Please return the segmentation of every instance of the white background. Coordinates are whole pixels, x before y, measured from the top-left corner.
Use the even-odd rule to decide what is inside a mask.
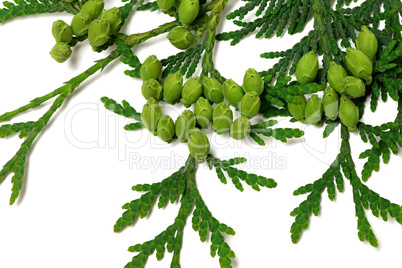
[[[140,197],[140,193],[130,191],[133,184],[159,182],[178,169],[188,155],[186,144],[174,143],[166,145],[146,131],[126,132],[122,128],[128,121],[105,110],[98,100],[104,95],[119,101],[125,99],[140,111],[145,102],[140,93],[141,82],[122,74],[129,67],[116,61],[84,83],[56,114],[32,147],[21,196],[14,206],[8,206],[11,186],[11,175],[0,186],[0,267],[11,268],[34,267],[48,268],[85,267],[123,267],[134,255],[126,251],[129,246],[150,240],[172,223],[178,210],[178,204],[169,205],[164,209],[154,208],[150,216],[118,234],[113,233],[113,225],[122,214],[121,205]],[[337,154],[340,143],[338,130],[327,141],[322,138],[323,128],[288,123],[288,118],[280,121],[279,126],[301,127],[306,133],[304,138],[285,144],[266,138],[267,146],[261,147],[252,142],[230,140],[227,135],[220,136],[209,134],[214,155],[223,159],[244,155],[249,161],[239,167],[249,172],[275,178],[278,183],[277,189],[266,189],[256,192],[244,184],[245,190],[242,194],[230,183],[223,185],[205,163],[199,166],[196,176],[197,185],[209,209],[218,220],[234,228],[236,235],[226,239],[237,255],[233,267],[337,267],[341,265],[367,267],[400,263],[399,255],[402,247],[402,227],[392,219],[387,223],[366,212],[379,242],[379,249],[358,241],[354,206],[350,185],[345,180],[345,192],[336,195],[336,202],[330,202],[325,191],[322,200],[322,208],[318,217],[312,216],[308,230],[297,245],[291,243],[289,230],[294,218],[288,215],[306,196],[293,197],[292,192],[300,186],[318,179],[326,170]],[[87,41],[75,47],[71,58],[65,64],[57,64],[48,54],[54,43],[50,28],[53,21],[60,18],[70,23],[72,14],[58,14],[18,18],[0,25],[1,42],[0,47],[0,114],[26,104],[32,98],[46,94],[90,66],[94,60],[106,57],[110,51],[98,54],[91,51]],[[249,66],[261,71],[270,68],[276,61],[261,59],[260,53],[291,48],[304,34],[256,41],[252,35],[233,48],[226,42],[218,42],[215,50],[215,65],[222,75],[241,83],[245,71]],[[374,173],[366,185],[394,203],[402,204],[400,172],[401,154],[392,157],[388,165],[381,164],[381,173]],[[203,244],[191,227],[191,217],[185,228],[181,262],[184,268],[219,267],[218,259],[209,257],[209,241]],[[158,12],[136,12],[121,32],[134,33],[149,30],[171,19]],[[149,54],[155,54],[161,59],[178,52],[163,35],[135,48],[134,52],[143,61]],[[394,120],[396,113],[396,104],[392,100],[385,104],[381,102],[376,115],[367,110],[363,120],[371,125]],[[17,150],[22,141],[15,137],[0,140],[0,164],[6,163]],[[356,157],[369,146],[361,141],[357,134],[351,134],[353,154],[359,173],[364,162]],[[11,122],[35,120],[47,110],[49,103],[36,110],[23,114]],[[148,260],[147,268],[170,267],[171,254],[166,254],[164,260],[158,263],[153,255]],[[223,21],[218,31],[236,29],[231,22]],[[172,110],[163,110],[175,118],[184,107],[178,105]],[[224,14],[238,6],[240,1],[230,1]],[[121,4],[117,1],[109,1],[105,7]]]

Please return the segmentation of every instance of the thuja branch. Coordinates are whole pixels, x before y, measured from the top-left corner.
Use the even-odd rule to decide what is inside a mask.
[[[173,254],[171,267],[180,267],[180,252],[182,245],[183,233],[183,229],[189,215],[192,211],[195,204],[195,210],[193,211],[192,224],[193,229],[199,233],[201,242],[205,242],[209,231],[211,234],[211,256],[213,257],[218,253],[221,267],[231,267],[231,258],[235,257],[234,253],[226,242],[222,233],[234,235],[233,229],[218,221],[209,210],[197,189],[195,180],[196,162],[190,155],[184,166],[167,178],[160,182],[151,185],[147,184],[140,184],[133,187],[134,191],[145,191],[141,198],[131,201],[122,207],[126,210],[116,223],[114,230],[117,232],[126,226],[133,224],[137,217],[144,218],[150,210],[152,205],[156,203],[157,198],[159,197],[158,206],[160,208],[166,206],[168,202],[173,203],[180,199],[181,205],[175,221],[153,239],[141,244],[134,245],[129,248],[129,252],[139,252],[125,267],[144,267],[149,257],[156,251],[156,258],[159,260],[163,259],[166,250]]]
[[[63,92],[71,88],[73,93],[75,88],[76,88],[83,82],[88,78],[99,70],[107,66],[108,64],[119,56],[119,54],[117,51],[113,51],[109,56],[103,59],[98,61],[92,66],[85,71],[71,79],[62,86],[51,92],[41,97],[36,98],[31,101],[27,104],[11,112],[7,112],[0,116],[0,122],[8,121],[17,115],[28,110],[39,106],[43,103],[57,96]]]
[[[146,41],[151,38],[170,31],[172,29],[178,26],[180,24],[176,21],[171,21],[173,22],[166,23],[154,29],[147,32],[129,35],[126,35],[121,33],[116,35],[116,38],[123,41],[129,47],[133,47],[137,45]]]
[[[12,195],[10,200],[10,204],[13,204],[18,197],[22,186],[22,182],[24,174],[24,169],[26,161],[27,153],[36,138],[49,121],[55,112],[61,107],[65,100],[80,84],[97,71],[103,68],[112,61],[119,56],[119,52],[115,51],[104,59],[99,61],[84,72],[68,81],[65,85],[46,95],[33,101],[29,104],[22,107],[14,111],[1,116],[2,121],[11,119],[14,116],[28,109],[36,107],[47,100],[58,95],[50,108],[39,120],[34,123],[35,127],[22,144],[20,148],[17,152],[6,164],[0,172],[0,182],[5,178],[8,173],[13,172],[14,176],[12,180],[13,184]]]
[[[26,15],[41,14],[45,13],[66,12],[73,14],[77,14],[79,11],[77,7],[71,3],[65,1],[55,0],[44,1],[46,0],[33,1],[17,0],[13,2],[3,1],[4,8],[0,8],[0,23],[13,18]]]
[[[9,120],[21,113],[34,108],[51,99],[57,97],[48,111],[36,122],[31,121],[23,123],[9,124],[0,126],[0,137],[4,137],[19,132],[21,138],[27,137],[17,152],[6,164],[0,172],[0,183],[10,172],[14,173],[12,181],[13,185],[12,194],[9,204],[13,204],[18,197],[21,189],[24,173],[27,154],[36,138],[47,124],[53,115],[62,105],[67,97],[69,97],[80,84],[99,70],[103,70],[108,64],[121,55],[121,51],[115,50],[107,57],[98,61],[92,66],[82,73],[71,79],[62,86],[55,90],[41,97],[34,99],[29,103],[13,111],[4,114],[0,116],[0,122]],[[143,33],[135,34],[127,37],[129,46],[131,47],[139,44],[151,38],[168,31],[175,26],[175,21],[161,26],[153,30]],[[127,129],[136,129],[142,127],[142,124],[127,125]]]
[[[358,222],[357,226],[359,239],[363,241],[367,240],[372,246],[377,247],[378,243],[377,239],[369,223],[364,210],[370,209],[375,217],[381,216],[386,221],[389,215],[402,225],[402,207],[387,200],[363,184],[356,171],[354,162],[351,155],[351,151],[349,139],[349,133],[346,127],[342,125],[341,130],[341,135],[342,141],[340,151],[335,160],[321,178],[312,183],[301,187],[294,192],[294,195],[299,195],[309,193],[308,198],[292,211],[291,215],[296,217],[294,222],[291,228],[292,240],[295,244],[299,240],[302,232],[307,229],[309,223],[309,219],[312,213],[317,216],[320,210],[321,196],[322,192],[327,189],[329,199],[333,201],[335,196],[335,189],[337,188],[339,192],[343,192],[344,186],[343,177],[347,178],[351,183],[353,191],[353,196]]]

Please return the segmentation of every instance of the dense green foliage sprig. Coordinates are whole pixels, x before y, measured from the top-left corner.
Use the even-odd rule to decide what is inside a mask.
[[[256,14],[258,16],[265,12],[263,16],[251,22],[233,21],[242,28],[233,32],[218,34],[218,40],[232,40],[232,45],[234,45],[247,35],[259,28],[260,29],[256,36],[258,38],[262,36],[269,38],[276,32],[277,36],[281,36],[284,30],[288,29],[289,34],[293,34],[303,30],[309,18],[314,18],[314,29],[312,30],[290,49],[284,51],[263,53],[260,57],[271,59],[276,58],[280,58],[279,62],[266,72],[262,72],[267,81],[271,82],[278,72],[287,72],[288,69],[290,75],[294,74],[298,62],[302,55],[312,50],[323,56],[323,69],[317,78],[317,82],[322,84],[326,82],[325,74],[329,67],[330,60],[333,60],[338,63],[344,60],[344,55],[335,40],[341,39],[341,46],[346,48],[351,46],[350,40],[355,41],[357,37],[355,31],[360,29],[361,26],[388,18],[402,9],[400,2],[392,0],[386,1],[365,1],[359,6],[352,9],[340,7],[345,4],[350,4],[351,0],[346,2],[342,1],[338,2],[337,10],[333,10],[330,1],[314,0],[293,1],[291,0],[270,1],[268,6],[266,1],[247,1],[248,8],[241,8],[229,14],[227,19],[232,19],[239,16],[241,18],[250,11],[258,7],[260,7]],[[384,13],[377,12],[382,4],[394,7],[387,9]],[[374,12],[374,16],[368,21],[368,15]],[[401,28],[393,25],[394,31]],[[247,13],[243,12],[247,9]]]
[[[365,181],[369,178],[372,172],[379,170],[380,159],[381,155],[384,163],[388,163],[391,152],[396,155],[400,149],[401,143],[401,102],[400,98],[401,93],[399,80],[401,76],[400,65],[401,61],[400,48],[400,33],[394,29],[400,29],[399,24],[390,28],[389,20],[393,20],[398,16],[394,10],[389,9],[390,13],[384,30],[374,30],[376,37],[384,48],[379,51],[374,69],[375,73],[373,83],[369,86],[371,97],[370,107],[372,111],[376,111],[378,98],[381,96],[384,102],[389,95],[394,101],[399,101],[397,117],[394,122],[385,123],[380,126],[373,126],[359,122],[358,127],[362,140],[371,144],[372,148],[368,149],[360,154],[359,158],[368,158],[361,173],[361,179],[359,177],[351,155],[349,139],[349,134],[343,125],[341,128],[342,142],[339,155],[322,177],[313,183],[301,187],[293,193],[296,195],[309,193],[307,200],[303,201],[291,214],[296,217],[291,229],[292,240],[295,244],[300,238],[302,231],[307,229],[310,213],[319,214],[321,195],[326,188],[331,201],[335,198],[335,184],[339,192],[343,192],[343,177],[348,179],[352,185],[356,214],[358,218],[358,236],[361,241],[367,240],[373,246],[378,247],[378,241],[365,215],[364,209],[370,209],[377,218],[380,214],[385,221],[389,215],[401,223],[400,213],[401,206],[393,203],[368,188],[361,180]],[[345,10],[345,12],[360,17],[363,10],[369,10],[378,2],[370,4],[366,3],[352,10]],[[324,138],[328,137],[341,122],[328,120],[323,134]],[[361,98],[354,101],[359,108],[361,119],[365,107],[364,102],[366,98]],[[399,3],[394,7],[399,7],[399,14],[401,10]],[[357,20],[352,24],[356,26]],[[341,58],[340,62],[345,61]],[[375,22],[373,25],[378,26]]]
[[[54,0],[38,0],[40,1],[32,0],[26,0],[28,1],[21,0],[17,0],[13,2],[5,1],[3,2],[4,8],[0,8],[0,24],[7,20],[17,17],[27,15],[31,15],[44,13],[67,12],[73,14],[79,13],[77,7],[70,3],[64,1]]]
[[[363,123],[359,123],[360,134],[363,141],[367,143],[369,141],[373,148],[368,149],[360,154],[359,159],[367,158],[367,162],[365,164],[361,174],[363,182],[367,180],[371,175],[374,170],[377,171],[379,170],[380,160],[381,155],[383,160],[385,164],[389,162],[391,151],[395,156],[398,152],[398,147],[402,146],[402,137],[399,132],[400,130],[400,126],[399,122],[390,122],[375,127]]]
[[[320,179],[299,188],[294,192],[294,196],[308,193],[307,199],[291,212],[291,215],[296,217],[291,229],[292,236],[292,240],[295,244],[300,238],[302,231],[307,229],[309,222],[309,218],[312,213],[317,216],[319,212],[322,192],[327,189],[329,199],[333,201],[335,197],[336,189],[340,192],[343,192],[344,186],[344,178],[348,179],[352,185],[356,214],[358,218],[358,224],[357,226],[359,239],[362,241],[367,240],[372,246],[377,247],[378,243],[377,239],[366,217],[364,209],[370,209],[377,218],[380,214],[385,221],[390,216],[395,219],[402,225],[402,207],[389,201],[370,189],[361,181],[356,172],[354,162],[351,155],[349,137],[349,133],[343,125],[341,129],[342,141],[340,152],[336,159],[330,166]]]
[[[381,38],[383,33],[382,31],[375,32],[383,45],[386,46],[383,51],[379,54],[379,57],[373,69],[378,73],[375,77],[371,88],[372,92],[371,96],[370,107],[373,112],[376,110],[379,97],[385,102],[389,95],[394,101],[398,101],[398,91],[402,93],[402,84],[401,77],[402,69],[400,65],[402,54],[402,40],[399,36],[399,39],[391,40],[387,38]]]
[[[261,72],[266,82],[265,101],[262,105],[262,111],[267,118],[275,116],[287,116],[285,102],[298,103],[294,99],[294,95],[318,92],[324,88],[314,90],[310,84],[306,84],[313,90],[291,94],[285,88],[292,88],[292,82],[297,89],[301,87],[298,83],[290,81],[286,74],[293,75],[296,70],[296,66],[302,55],[312,50],[322,56],[322,67],[319,71],[315,82],[324,86],[326,82],[326,75],[330,61],[335,61],[349,71],[345,63],[345,55],[341,48],[351,47],[351,41],[356,42],[357,36],[355,31],[360,29],[362,25],[373,24],[373,31],[379,42],[379,47],[385,47],[379,50],[374,68],[373,83],[368,88],[371,99],[371,110],[375,112],[380,96],[384,102],[389,97],[395,101],[400,101],[401,58],[400,51],[401,47],[400,42],[401,30],[398,13],[402,15],[402,6],[400,1],[365,1],[359,6],[352,8],[343,8],[343,5],[349,5],[352,1],[338,1],[334,11],[330,5],[330,1],[269,1],[257,1],[246,1],[244,6],[229,14],[228,19],[239,18],[233,22],[242,29],[232,32],[220,34],[216,37],[220,40],[232,40],[232,46],[241,41],[245,36],[258,29],[256,37],[270,37],[276,33],[279,37],[287,28],[289,35],[302,31],[309,18],[314,18],[314,28],[304,37],[290,49],[283,51],[262,53],[261,57],[269,59],[279,58],[278,62],[270,70]],[[360,181],[350,154],[350,146],[346,139],[345,127],[343,126],[343,140],[340,152],[337,158],[320,179],[295,191],[295,195],[306,193],[310,193],[306,201],[293,211],[292,215],[297,217],[291,229],[293,243],[297,242],[303,229],[307,229],[310,213],[318,214],[320,206],[321,193],[326,189],[331,200],[335,198],[335,184],[339,191],[343,191],[342,170],[345,177],[352,181],[353,186],[360,240],[368,240],[373,246],[377,246],[377,241],[364,214],[363,207],[367,208],[367,204],[362,200],[366,197],[367,187]],[[382,155],[384,163],[388,162],[390,153],[397,154],[401,138],[400,109],[396,121],[373,127],[359,122],[359,128],[364,143],[369,141],[373,147],[360,154],[360,158],[368,158],[362,172],[362,178],[365,182],[374,170],[378,171],[380,159]],[[326,125],[323,135],[325,139],[341,124],[339,120],[326,120]],[[250,22],[243,22],[245,15],[257,8],[257,19]],[[364,102],[366,97],[354,100],[359,109],[361,118],[364,112]],[[385,20],[385,30],[378,30],[380,20]],[[393,211],[392,216],[400,215]],[[335,41],[340,39],[340,46]],[[382,4],[385,11],[381,12]],[[275,85],[271,85],[275,78]]]
[[[151,184],[139,184],[132,187],[134,191],[146,192],[141,197],[123,205],[124,213],[117,221],[114,227],[114,232],[119,232],[125,227],[134,224],[137,218],[143,218],[147,216],[153,205],[157,204],[158,208],[164,208],[169,202],[172,204],[180,200],[181,205],[175,221],[153,239],[141,244],[137,244],[129,248],[129,252],[139,252],[126,267],[144,267],[148,257],[156,251],[156,258],[159,260],[163,259],[166,250],[173,254],[171,267],[180,267],[180,252],[182,245],[183,233],[183,229],[189,215],[192,213],[192,226],[195,231],[199,233],[201,242],[205,242],[209,232],[211,235],[211,256],[214,257],[218,254],[221,267],[232,267],[232,263],[231,259],[235,258],[235,254],[225,240],[224,234],[231,235],[235,234],[234,230],[225,224],[222,223],[212,215],[196,186],[195,178],[196,164],[195,159],[189,156],[184,166],[167,178],[159,182]],[[271,188],[276,187],[276,181],[237,169],[231,166],[245,162],[245,158],[235,158],[223,161],[210,155],[207,160],[211,170],[214,166],[218,176],[223,183],[227,183],[224,177],[223,170],[227,172],[238,190],[244,191],[240,181],[243,180],[254,189],[260,191],[259,186]]]

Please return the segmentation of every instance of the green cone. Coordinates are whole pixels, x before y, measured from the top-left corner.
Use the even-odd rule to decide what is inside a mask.
[[[327,73],[327,79],[330,86],[340,94],[342,94],[345,92],[344,87],[343,79],[347,76],[347,72],[346,71],[341,65],[337,64],[333,61],[331,61],[330,66]]]
[[[86,34],[88,33],[88,29],[91,23],[91,18],[89,14],[80,12],[74,16],[71,22],[71,25],[73,33],[77,36],[81,36]]]
[[[348,127],[349,131],[354,133],[357,129],[357,124],[359,120],[359,110],[357,106],[350,100],[349,100],[347,96],[341,96],[339,111],[339,117],[342,123],[343,124]]]
[[[107,43],[109,38],[110,30],[110,24],[107,20],[95,19],[90,25],[88,31],[88,39],[89,43],[93,48],[97,48]]]
[[[242,98],[240,104],[240,111],[242,115],[251,118],[257,115],[259,111],[261,105],[261,101],[258,93],[254,91],[250,91],[252,92],[247,92]]]
[[[141,115],[141,120],[142,124],[153,134],[156,135],[157,133],[157,124],[159,119],[161,118],[162,114],[161,106],[159,104],[154,98],[150,98],[144,106]]]
[[[226,99],[229,104],[237,108],[244,94],[242,87],[241,87],[235,82],[231,79],[226,79],[224,83],[223,82],[222,90],[224,98]]]
[[[194,109],[194,114],[195,114],[198,125],[202,128],[206,128],[210,125],[212,117],[213,110],[211,105],[208,100],[202,97],[200,97],[195,104]]]
[[[179,27],[172,30],[168,33],[167,37],[170,43],[177,48],[183,50],[188,48],[196,42],[196,39],[192,33],[188,30],[183,27]]]
[[[187,142],[190,132],[194,129],[196,124],[196,120],[195,116],[193,112],[189,110],[184,110],[180,116],[176,119],[175,126],[175,131],[178,138],[181,143]]]
[[[230,128],[230,136],[235,139],[238,140],[244,139],[245,138],[250,134],[251,130],[251,124],[249,118],[244,116],[241,116],[234,121]]]
[[[58,20],[54,22],[52,26],[52,34],[58,44],[60,42],[68,43],[72,40],[73,36],[73,32],[71,26],[70,26],[62,20]]]
[[[163,12],[169,11],[174,6],[175,2],[175,0],[157,0],[157,4],[160,10]]]
[[[363,52],[370,60],[374,60],[376,54],[378,50],[378,41],[374,34],[365,26],[362,26],[361,30],[356,41],[356,45],[357,49]]]
[[[305,113],[305,117],[307,122],[313,125],[319,125],[320,122],[323,114],[323,106],[320,98],[315,94],[313,94],[307,102],[306,104]]]
[[[178,11],[179,19],[183,26],[186,26],[190,24],[195,20],[199,13],[199,0],[182,0],[180,3]]]
[[[88,0],[82,7],[80,11],[81,13],[85,13],[89,14],[92,20],[93,20],[97,19],[103,10],[104,8],[104,4],[103,0]]]
[[[188,108],[191,104],[195,103],[202,94],[203,91],[201,79],[198,77],[194,78],[191,78],[186,81],[183,87],[182,94],[182,101],[185,107]]]
[[[172,140],[174,136],[175,132],[175,126],[174,122],[171,117],[167,115],[163,115],[158,121],[157,126],[157,135],[164,141],[168,143],[170,143]]]
[[[142,94],[146,100],[153,98],[158,101],[160,101],[162,98],[162,87],[158,81],[154,79],[150,79],[145,81],[144,81],[142,86],[141,89]]]
[[[345,87],[344,88],[347,94],[351,96],[352,98],[356,98],[361,97],[365,95],[366,90],[364,82],[360,79],[356,77],[352,76],[348,76],[344,78],[343,82]]]
[[[161,73],[162,68],[162,64],[157,58],[155,55],[150,55],[144,62],[141,67],[140,70],[140,76],[143,81],[145,81],[149,79],[158,79]]]
[[[371,61],[362,51],[352,48],[348,48],[346,52],[346,63],[350,71],[351,71],[353,75],[364,80],[368,86],[372,81],[372,77],[371,75],[373,71],[373,66]]]
[[[317,74],[318,70],[318,59],[316,55],[312,50],[301,57],[297,65],[296,70],[296,78],[299,83],[303,85],[312,82],[315,78]]]
[[[206,135],[203,131],[197,129],[197,130],[192,131],[188,139],[188,148],[192,157],[197,160],[198,164],[204,162],[210,151],[210,144],[208,139]]]
[[[297,104],[289,102],[287,104],[288,110],[293,117],[297,120],[303,123],[304,121],[305,123],[305,109],[307,101],[304,95],[295,95],[295,96],[299,101],[299,103]]]
[[[110,24],[110,35],[117,33],[119,29],[122,22],[121,17],[121,13],[119,8],[115,7],[114,8],[107,10],[101,13],[100,18],[101,19],[107,20]]]
[[[229,107],[227,103],[223,102],[222,102],[218,104],[217,104],[213,110],[212,120],[213,122],[213,128],[218,135],[222,134],[228,131],[229,131],[231,125],[233,121],[233,113],[231,109]]]
[[[54,45],[50,52],[51,57],[59,63],[63,63],[64,62],[71,56],[72,52],[71,48],[68,44],[64,43],[58,43]]]
[[[260,75],[255,69],[249,68],[246,72],[243,78],[243,88],[245,93],[253,91],[257,92],[258,95],[261,95],[264,89],[264,82]]]
[[[221,85],[219,81],[213,78],[207,77],[206,76],[203,80],[203,88],[204,96],[210,101],[214,103],[219,103],[223,101],[222,85]]]
[[[180,101],[180,99],[183,87],[183,76],[179,70],[178,72],[168,75],[163,85],[163,96],[165,101],[170,104],[174,104]]]
[[[336,119],[338,115],[339,105],[339,96],[337,92],[332,88],[331,87],[327,87],[324,92],[323,101],[323,108],[325,115],[331,119],[331,120],[335,120]]]

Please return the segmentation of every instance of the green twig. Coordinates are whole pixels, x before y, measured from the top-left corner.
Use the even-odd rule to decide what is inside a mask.
[[[220,20],[220,15],[229,0],[219,0],[221,1],[212,2],[210,7],[211,11],[211,15],[210,15],[208,24],[207,25],[207,34],[204,40],[205,48],[205,52],[202,63],[202,70],[201,77],[206,76],[214,70],[213,57],[213,50],[215,42],[216,30]]]

